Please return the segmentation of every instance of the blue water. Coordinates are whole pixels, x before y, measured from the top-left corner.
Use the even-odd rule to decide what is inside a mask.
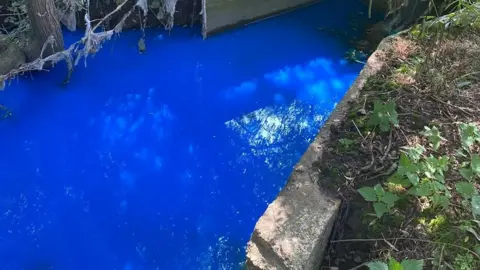
[[[13,82],[0,95],[0,103],[8,107],[14,115],[0,122],[0,269],[134,270],[145,269],[237,269],[244,260],[244,249],[256,221],[286,182],[293,167],[361,69],[361,65],[347,63],[343,58],[347,45],[316,30],[321,25],[338,26],[345,22],[341,1],[336,4],[321,4],[257,23],[242,29],[215,36],[203,41],[197,28],[177,28],[169,33],[158,30],[149,30],[146,37],[147,53],[140,55],[136,48],[141,32],[127,32],[105,44],[102,51],[88,61],[88,68],[78,67],[68,86],[61,86],[66,70],[61,65],[51,71],[25,77]],[[67,43],[78,39],[82,33],[65,33]]]

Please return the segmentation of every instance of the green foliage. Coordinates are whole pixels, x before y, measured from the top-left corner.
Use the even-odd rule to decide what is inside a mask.
[[[449,172],[453,158],[448,156],[435,156],[431,154],[426,154],[426,148],[418,144],[417,145],[408,147],[403,147],[403,151],[400,156],[399,164],[397,170],[389,179],[387,184],[400,185],[408,191],[400,196],[409,196],[424,197],[430,202],[432,207],[439,207],[444,209],[449,206],[452,195],[451,191],[447,186],[445,182],[445,174]],[[476,178],[480,178],[480,157],[477,153],[468,155],[462,155],[469,159],[463,162],[464,166],[459,169],[459,173],[468,181],[460,181],[455,184],[455,190],[463,200],[462,204],[471,212],[474,217],[480,216],[480,196],[472,180]],[[398,195],[385,191],[379,183],[373,187],[362,187],[358,191],[365,200],[373,203],[374,212],[378,218],[391,211],[399,197]],[[475,124],[459,124],[459,129],[462,145],[462,149],[469,154],[475,143],[480,141],[480,132]],[[421,134],[428,139],[434,150],[438,149],[443,138],[436,127],[429,128],[425,126],[425,131]]]
[[[423,269],[424,261],[422,260],[410,260],[406,259],[401,262],[396,261],[394,258],[390,258],[388,262],[388,263],[377,261],[368,263],[367,266],[370,270],[421,270]]]
[[[337,149],[337,153],[341,153],[338,151],[347,151],[349,150],[354,146],[356,142],[353,140],[345,138],[343,138],[339,140],[339,143]]]
[[[419,144],[407,147],[403,147],[396,172],[387,181],[386,186],[402,185],[403,189],[392,193],[384,190],[381,184],[377,184],[373,187],[363,187],[357,190],[365,200],[372,203],[377,218],[393,212],[397,201],[402,198],[414,203],[418,201],[417,197],[422,197],[423,217],[418,220],[434,240],[446,244],[435,249],[432,255],[432,263],[436,269],[445,269],[446,265],[453,269],[477,269],[480,261],[480,196],[478,186],[480,179],[480,155],[477,153],[480,141],[480,132],[475,123],[460,123],[458,131],[461,145],[457,155],[435,155],[431,152],[438,150],[444,139],[441,135],[439,129],[434,126],[430,128],[426,127],[422,134],[428,141],[431,149],[427,150],[424,146]],[[375,261],[367,264],[370,269],[422,269],[424,261],[406,260],[400,263],[391,258],[388,262]],[[451,210],[460,214],[451,219]],[[463,179],[457,179],[460,174]],[[449,243],[455,243],[451,247]],[[445,176],[449,176],[448,181]]]
[[[462,168],[460,168],[459,172],[463,178],[469,181],[473,181],[477,178],[480,178],[480,156],[477,154],[472,152],[474,144],[480,142],[480,132],[478,128],[475,124],[471,123],[467,124],[461,122],[459,126],[459,131],[461,142],[461,149],[457,149],[457,156],[467,159],[462,163]]]
[[[461,195],[463,199],[467,200],[472,198],[473,196],[478,194],[477,190],[476,189],[472,183],[466,182],[458,182],[454,185],[456,186],[456,191]]]
[[[478,128],[475,124],[471,123],[468,124],[464,123],[460,123],[459,128],[460,132],[460,136],[463,150],[468,151],[466,152],[470,153],[472,147],[476,142],[480,142],[480,132]]]
[[[464,254],[458,254],[455,258],[454,262],[453,269],[458,270],[471,270],[475,269],[475,263],[472,254],[468,253]]]
[[[379,127],[381,131],[385,132],[390,130],[392,126],[398,126],[399,122],[398,121],[398,114],[396,111],[396,106],[394,102],[390,101],[383,103],[379,101],[375,101],[373,110],[367,123],[367,125],[374,127]]]
[[[408,194],[421,197],[426,195],[430,201],[431,200],[434,206],[447,207],[451,196],[450,192],[446,187],[444,173],[448,171],[449,167],[449,158],[445,156],[440,157],[428,156],[424,156],[425,149],[421,146],[417,145],[418,146],[405,148],[407,152],[401,154],[398,170],[390,179],[392,183],[400,185],[408,189]]]
[[[394,207],[395,203],[399,198],[398,196],[390,192],[384,190],[380,184],[376,184],[373,188],[369,187],[363,187],[357,190],[360,194],[365,200],[373,203],[374,210],[377,217],[380,218],[386,213],[387,213]]]
[[[419,25],[414,26],[410,31],[411,37],[423,39],[439,41],[444,39],[449,36],[453,36],[468,29],[476,29],[480,28],[480,20],[477,19],[480,17],[480,5],[478,0],[443,0],[439,6],[435,5],[435,1],[431,1],[430,11],[433,11],[433,16],[423,16],[423,22]],[[441,16],[447,12],[448,14]]]
[[[349,139],[343,139],[345,138],[339,140],[340,144],[347,148],[351,146],[353,143],[354,145],[354,141]]]
[[[434,150],[438,150],[440,146],[441,142],[441,141],[445,140],[444,138],[440,136],[440,132],[436,126],[435,126],[432,128],[425,126],[425,131],[421,134],[426,137],[427,137],[430,144],[433,148]]]

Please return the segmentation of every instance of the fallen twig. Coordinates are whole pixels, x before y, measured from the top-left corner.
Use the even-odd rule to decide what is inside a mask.
[[[369,147],[370,152],[371,156],[371,160],[370,164],[367,165],[361,168],[360,167],[360,171],[364,171],[363,172],[367,171],[374,165],[375,161],[375,156],[374,158],[372,147],[373,149],[372,142],[370,142]]]
[[[448,103],[430,95],[429,97],[434,100],[443,104],[446,105],[456,108],[470,115],[472,114],[470,113],[475,113],[480,111],[480,110],[474,110],[470,108],[458,106],[453,104]]]
[[[380,157],[380,162],[383,163],[385,158],[386,158],[390,151],[392,143],[392,130],[390,130],[389,138],[389,142],[387,148],[384,153],[382,157],[381,159]]]
[[[353,119],[352,122],[354,125],[358,133],[363,139],[364,141],[366,139],[360,131],[358,127],[354,121]]]
[[[367,182],[376,179],[380,177],[386,176],[390,176],[397,168],[397,162],[393,163],[392,164],[385,173],[378,174],[369,178],[365,180]]]

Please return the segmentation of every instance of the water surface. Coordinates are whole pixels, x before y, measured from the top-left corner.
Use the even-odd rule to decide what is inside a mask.
[[[291,170],[359,72],[361,65],[348,63],[342,58],[349,47],[341,41],[317,30],[319,26],[338,26],[346,21],[341,1],[335,4],[320,4],[203,40],[197,28],[177,28],[169,33],[150,29],[146,34],[147,53],[140,55],[136,47],[141,32],[126,32],[105,45],[101,52],[88,60],[88,68],[79,67],[66,87],[60,85],[67,71],[62,67],[13,82],[0,96],[0,102],[14,113],[0,124],[0,269],[100,269],[236,269],[244,259],[244,248],[256,221],[286,182]],[[82,33],[65,33],[67,42],[76,41]]]

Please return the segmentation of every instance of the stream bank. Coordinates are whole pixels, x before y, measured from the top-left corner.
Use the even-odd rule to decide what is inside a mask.
[[[394,258],[400,262],[407,260],[420,264],[426,269],[478,269],[480,263],[477,219],[478,209],[480,135],[479,131],[480,115],[479,101],[480,81],[478,75],[480,71],[480,32],[477,24],[465,24],[471,16],[456,15],[439,19],[426,30],[420,26],[384,40],[377,51],[369,59],[366,67],[357,80],[363,82],[354,98],[348,101],[347,110],[342,120],[330,127],[331,138],[325,143],[325,154],[317,161],[317,168],[320,173],[319,182],[324,189],[337,190],[342,203],[321,269],[367,269],[368,264],[375,260],[377,266]],[[443,30],[451,18],[457,18],[456,23]]]

